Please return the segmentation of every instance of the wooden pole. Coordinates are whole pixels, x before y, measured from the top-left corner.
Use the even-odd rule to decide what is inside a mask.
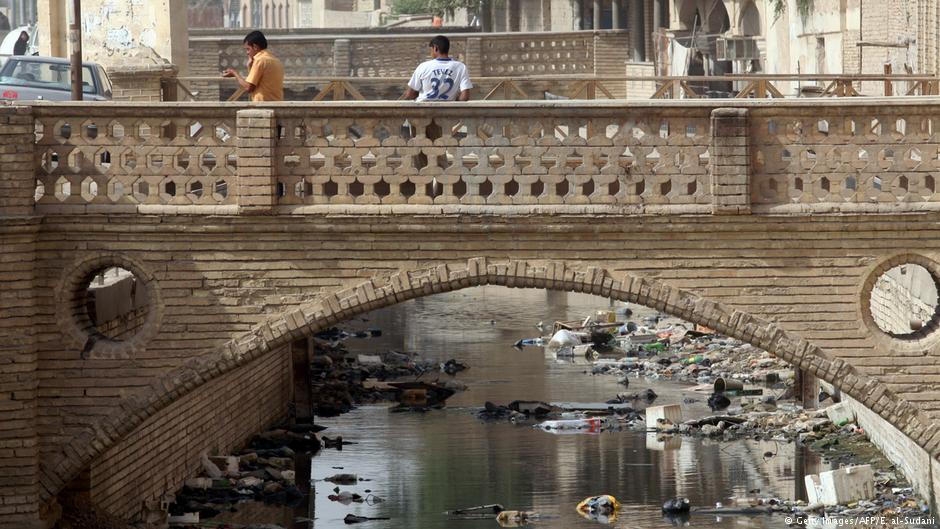
[[[82,57],[81,14],[81,9],[80,0],[73,0],[72,9],[72,18],[70,23],[68,36],[71,47],[71,90],[72,100],[79,101],[83,100]]]

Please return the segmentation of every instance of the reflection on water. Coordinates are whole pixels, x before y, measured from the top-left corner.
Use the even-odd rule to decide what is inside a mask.
[[[444,511],[498,502],[510,509],[535,511],[543,515],[538,527],[597,527],[598,523],[581,518],[574,508],[586,496],[612,493],[624,505],[615,527],[672,527],[659,511],[664,499],[686,495],[694,506],[712,506],[759,489],[762,496],[799,498],[797,471],[818,472],[818,464],[809,461],[790,444],[759,442],[718,443],[690,438],[662,441],[638,432],[603,433],[595,435],[558,435],[507,423],[482,423],[474,413],[487,400],[502,404],[517,399],[593,402],[606,400],[625,389],[611,376],[592,376],[585,362],[557,361],[536,347],[518,351],[510,347],[518,339],[540,335],[534,324],[559,319],[580,319],[609,302],[592,296],[496,287],[481,287],[419,299],[372,313],[345,326],[352,329],[382,328],[382,338],[346,342],[353,352],[368,352],[386,348],[410,351],[442,361],[456,357],[472,367],[456,377],[470,387],[450,400],[447,409],[424,414],[390,413],[385,406],[366,406],[338,418],[320,420],[328,432],[358,443],[341,451],[325,450],[313,459],[312,476],[318,480],[339,472],[353,473],[369,480],[343,490],[382,497],[385,503],[341,505],[326,499],[334,485],[324,482],[315,483],[316,528],[345,527],[343,519],[348,513],[392,519],[367,522],[367,528],[497,528],[496,520],[453,521],[442,515]],[[692,396],[699,402],[682,403],[685,418],[708,414],[703,397],[678,384],[631,379],[630,392],[651,387],[661,396],[657,403],[680,403]],[[693,515],[691,524],[719,527],[787,527],[782,516],[749,518]]]

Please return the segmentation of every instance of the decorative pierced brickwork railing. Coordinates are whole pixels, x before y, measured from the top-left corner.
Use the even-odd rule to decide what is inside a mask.
[[[36,137],[34,154],[37,184],[36,203],[40,210],[51,207],[61,212],[99,209],[139,211],[139,206],[152,205],[185,206],[215,206],[236,204],[236,108],[204,105],[200,107],[110,106],[105,108],[40,106],[34,109]]]
[[[751,165],[751,200],[754,205],[779,211],[794,210],[825,210],[855,208],[878,210],[895,209],[903,205],[910,209],[940,203],[938,183],[940,164],[940,114],[934,104],[909,104],[848,105],[832,102],[827,105],[811,104],[752,109],[750,113]]]
[[[651,108],[625,109],[556,105],[538,110],[499,105],[489,109],[439,105],[433,108],[412,106],[405,110],[390,106],[359,110],[350,106],[314,112],[277,109],[278,123],[284,128],[274,150],[280,205],[354,204],[577,205],[708,205],[711,201],[708,175],[709,111]]]
[[[372,103],[286,103],[263,106],[243,104],[38,104],[0,112],[10,124],[1,132],[6,152],[0,160],[0,173],[8,190],[0,211],[55,213],[109,212],[255,214],[292,213],[458,213],[484,210],[516,214],[544,212],[627,214],[719,214],[845,212],[898,212],[940,208],[937,167],[940,151],[939,114],[932,98],[915,99],[774,101],[476,102],[461,104]]]

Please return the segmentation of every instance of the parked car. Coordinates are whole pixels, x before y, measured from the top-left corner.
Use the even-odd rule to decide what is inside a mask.
[[[71,99],[70,61],[66,59],[51,57],[29,56],[11,56],[0,70],[0,101],[7,100],[27,101],[32,100],[66,101]],[[112,85],[104,68],[97,63],[85,62],[83,66],[83,99],[90,101],[99,101],[110,100],[112,96]]]

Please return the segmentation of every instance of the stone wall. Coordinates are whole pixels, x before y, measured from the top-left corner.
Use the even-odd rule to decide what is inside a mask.
[[[868,437],[881,451],[910,481],[916,493],[930,500],[931,513],[937,513],[936,491],[940,491],[935,482],[940,463],[922,448],[913,443],[909,438],[892,425],[857,401],[849,397],[843,397],[843,402],[847,403],[855,414],[858,426],[865,430]]]

